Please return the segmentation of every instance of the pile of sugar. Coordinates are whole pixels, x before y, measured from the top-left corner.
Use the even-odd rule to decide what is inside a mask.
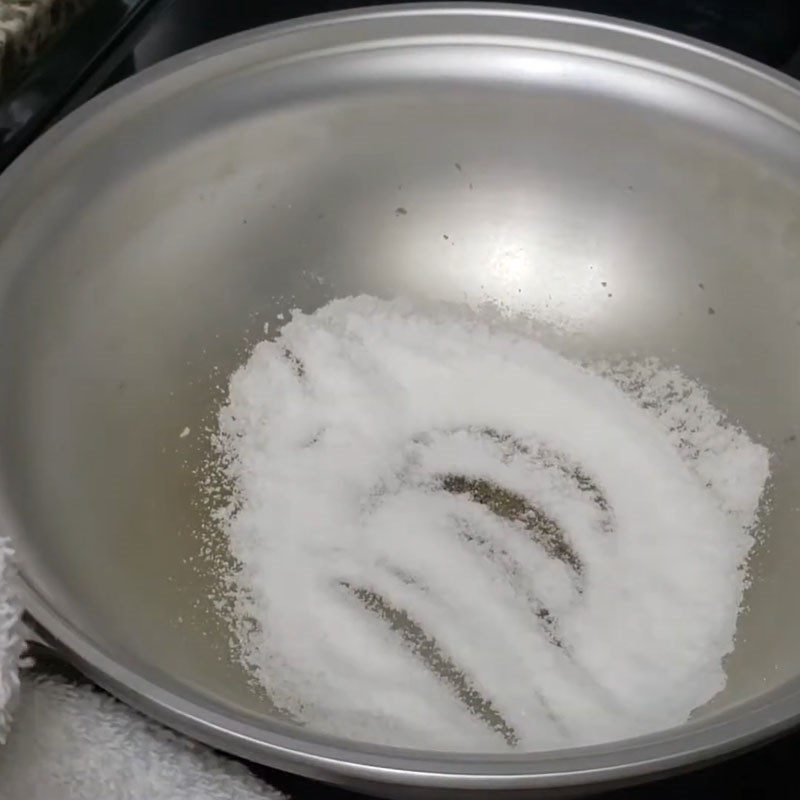
[[[228,401],[219,414],[219,450],[234,499],[220,514],[238,565],[232,578],[244,660],[277,705],[314,728],[369,741],[428,748],[465,750],[543,749],[611,740],[679,724],[724,686],[723,658],[732,648],[752,530],[768,471],[768,453],[713,409],[704,391],[675,370],[661,370],[656,363],[579,366],[510,327],[444,309],[428,314],[408,304],[361,296],[332,302],[309,316],[296,312],[275,341],[263,341],[231,379]]]

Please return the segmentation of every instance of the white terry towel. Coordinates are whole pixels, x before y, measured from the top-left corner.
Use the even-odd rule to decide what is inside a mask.
[[[10,546],[0,537],[0,742],[7,740],[0,747],[0,800],[276,800],[282,796],[251,774],[243,765],[161,727],[103,693],[88,686],[77,686],[63,679],[23,673],[21,685],[17,674],[21,643],[18,625],[20,611],[13,594]]]
[[[10,717],[17,699],[19,685],[17,665],[23,644],[19,628],[20,610],[13,593],[13,569],[11,563],[11,547],[4,538],[0,536],[0,745],[3,744],[10,722]],[[2,792],[2,779],[0,775],[0,792]]]

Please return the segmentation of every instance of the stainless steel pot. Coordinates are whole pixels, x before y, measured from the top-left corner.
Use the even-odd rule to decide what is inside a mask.
[[[57,647],[100,684],[154,717],[192,736],[259,762],[390,796],[470,790],[587,789],[697,764],[793,726],[800,713],[800,635],[795,628],[800,566],[800,147],[800,90],[784,77],[729,53],[651,29],[580,14],[509,6],[451,5],[395,7],[330,15],[254,31],[183,54],[103,94],[51,130],[0,178],[0,523],[18,547],[26,606]],[[331,297],[360,292],[497,303],[567,325],[566,346],[587,354],[638,353],[674,362],[711,389],[712,400],[774,451],[767,533],[757,549],[726,690],[688,724],[650,737],[561,752],[497,756],[405,751],[324,736],[285,720],[252,690],[228,647],[228,630],[208,599],[214,581],[194,532],[201,516],[193,468],[204,458],[202,429],[212,418],[225,377],[268,323],[295,305],[310,311]]]

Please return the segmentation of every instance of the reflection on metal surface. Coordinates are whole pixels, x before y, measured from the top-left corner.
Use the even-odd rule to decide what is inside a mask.
[[[706,758],[792,723],[800,709],[793,681],[800,670],[800,637],[787,636],[797,598],[800,449],[786,442],[797,426],[800,281],[800,95],[796,87],[737,59],[621,23],[525,9],[449,7],[356,13],[213,44],[115,89],[54,129],[0,178],[0,517],[21,551],[30,608],[94,677],[150,713],[217,746],[275,765],[393,794],[416,784],[452,790],[582,785],[589,781],[632,777]],[[711,390],[713,402],[776,450],[769,544],[759,552],[726,692],[690,726],[651,738],[580,751],[501,759],[445,757],[364,746],[285,725],[255,694],[229,652],[229,631],[210,627],[214,575],[198,576],[194,465],[202,460],[202,442],[182,430],[202,431],[219,401],[219,386],[269,322],[273,331],[293,306],[311,311],[332,297],[358,293],[489,304],[559,325],[559,347],[577,357],[638,353],[676,363]]]

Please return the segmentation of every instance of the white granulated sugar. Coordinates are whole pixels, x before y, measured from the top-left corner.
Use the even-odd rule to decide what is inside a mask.
[[[378,742],[441,749],[539,749],[612,740],[681,723],[724,686],[723,658],[732,648],[754,518],[768,473],[768,453],[713,409],[704,391],[674,370],[661,370],[655,363],[586,369],[505,325],[441,308],[435,314],[364,296],[333,302],[309,316],[296,312],[275,341],[263,341],[231,379],[228,403],[219,414],[221,462],[235,499],[221,515],[238,568],[232,579],[244,659],[277,705],[314,728]]]

